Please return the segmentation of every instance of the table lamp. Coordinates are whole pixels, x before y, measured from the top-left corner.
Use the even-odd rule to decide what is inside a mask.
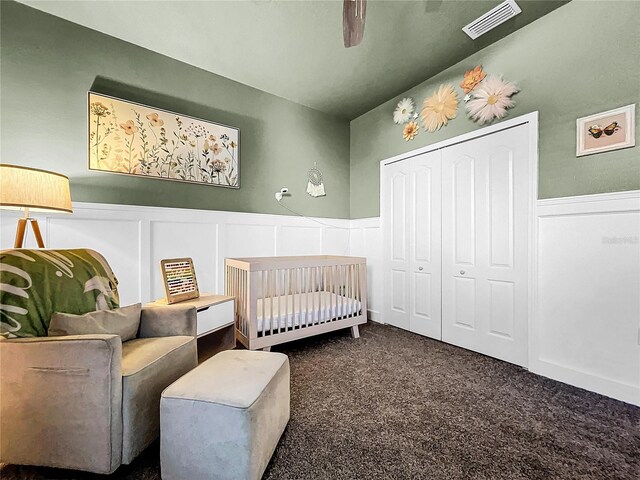
[[[68,177],[54,172],[14,165],[0,164],[0,207],[11,209],[25,209],[24,217],[18,220],[14,248],[22,248],[26,232],[27,222],[31,224],[39,249],[45,247],[36,218],[29,217],[30,211],[47,211],[72,213],[72,208]]]

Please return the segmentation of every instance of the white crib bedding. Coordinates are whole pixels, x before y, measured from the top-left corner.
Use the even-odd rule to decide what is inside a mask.
[[[265,332],[270,332],[272,323],[274,330],[278,328],[282,329],[316,324],[337,318],[359,313],[361,304],[358,300],[350,298],[327,291],[305,293],[274,297],[261,298],[257,299],[257,331],[261,336],[263,324],[263,302],[264,304],[264,315],[266,319]]]

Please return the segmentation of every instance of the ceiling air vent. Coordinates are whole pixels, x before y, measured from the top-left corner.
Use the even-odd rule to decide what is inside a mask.
[[[485,14],[470,23],[462,29],[467,35],[473,39],[475,39],[520,13],[521,13],[521,8],[516,4],[515,0],[506,0]]]

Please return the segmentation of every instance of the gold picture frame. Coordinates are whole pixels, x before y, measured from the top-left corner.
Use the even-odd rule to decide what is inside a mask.
[[[101,94],[89,90],[87,103],[88,135],[88,169],[94,171],[236,189],[240,188],[240,132],[239,128]]]

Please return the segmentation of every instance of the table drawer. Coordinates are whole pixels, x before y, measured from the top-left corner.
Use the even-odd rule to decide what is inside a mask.
[[[197,311],[197,335],[200,336],[223,326],[233,323],[235,314],[233,301],[229,301],[211,306],[204,310]]]

